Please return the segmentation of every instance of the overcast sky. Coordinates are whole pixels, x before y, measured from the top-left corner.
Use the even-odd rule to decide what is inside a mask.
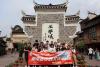
[[[21,15],[21,10],[23,10],[26,14],[33,15],[35,14],[33,7],[34,7],[33,0],[0,0],[0,30],[2,31],[2,35],[6,35],[7,33],[7,36],[10,32],[11,31],[11,27],[13,27],[15,25],[19,25],[23,26],[23,24],[21,20],[22,14]],[[96,14],[100,14],[100,0],[69,0],[68,8],[66,14],[68,15],[72,15],[76,13],[80,10],[80,17],[82,18],[86,18],[87,16],[87,11],[95,12]],[[52,3],[53,4],[58,4],[63,3],[67,0],[34,0],[38,3],[43,4],[48,4]]]

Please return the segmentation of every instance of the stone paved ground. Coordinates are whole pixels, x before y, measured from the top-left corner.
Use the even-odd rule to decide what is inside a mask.
[[[100,59],[99,61],[93,58],[93,60],[89,60],[88,56],[85,56],[85,59],[88,65],[92,65],[92,67],[98,66],[99,67],[100,67]]]
[[[9,64],[15,61],[18,57],[18,53],[13,53],[15,54],[9,54],[2,56],[0,56],[0,67],[4,67]]]

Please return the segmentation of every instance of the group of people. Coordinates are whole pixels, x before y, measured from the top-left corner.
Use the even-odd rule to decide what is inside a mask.
[[[9,41],[4,41],[4,40],[0,38],[0,56],[1,56],[5,55],[9,53],[13,53],[14,51],[14,46],[11,40]]]
[[[94,49],[90,47],[88,50],[89,59],[91,59],[92,61],[93,57],[97,60],[100,60],[100,52],[96,47],[95,51]]]
[[[41,51],[51,51],[49,52],[54,51],[55,52],[69,49],[71,48],[71,46],[64,43],[62,43],[58,42],[60,41],[56,42],[50,41],[52,42],[46,41],[46,43],[42,42],[39,43],[38,40],[35,40],[35,44],[34,42],[32,50],[40,52]]]
[[[55,42],[51,41],[52,42],[47,41],[44,43],[45,42],[40,42],[37,40],[35,40],[34,44],[28,43],[26,44],[24,48],[25,57],[26,63],[28,60],[28,51],[33,51],[42,52],[40,51],[44,52],[42,51],[46,52],[44,51],[52,52],[56,52],[65,50],[74,49],[70,47],[72,46],[65,44],[67,43],[60,43],[59,41]],[[76,51],[74,50],[73,50],[74,52]],[[61,66],[63,67],[63,65]],[[53,66],[52,65],[52,67],[53,67]]]

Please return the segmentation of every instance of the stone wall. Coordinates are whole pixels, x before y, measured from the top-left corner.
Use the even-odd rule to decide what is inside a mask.
[[[30,42],[34,42],[36,39],[40,41],[42,40],[42,24],[45,23],[58,23],[59,25],[59,38],[61,42],[69,42],[71,39],[68,37],[71,36],[75,33],[76,29],[76,26],[64,26],[64,18],[65,20],[64,15],[63,13],[60,14],[37,14],[37,26],[26,26],[25,29],[26,33],[33,38],[29,39],[32,41]]]
[[[42,24],[45,23],[58,23],[59,25],[59,33],[61,31],[64,26],[63,22],[64,24],[64,14],[38,14],[38,19],[37,17],[38,20],[37,21],[40,28],[42,28]],[[59,38],[61,35],[63,34],[59,34]],[[42,31],[41,32],[42,34]],[[42,35],[41,34],[41,36],[42,36]]]

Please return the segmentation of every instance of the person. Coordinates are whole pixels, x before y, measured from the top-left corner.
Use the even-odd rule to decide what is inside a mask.
[[[44,43],[42,42],[41,41],[38,47],[38,52],[42,51],[43,49],[43,47]]]
[[[67,50],[70,50],[71,49],[71,45],[67,45]]]
[[[38,40],[35,40],[35,43],[33,45],[34,48],[38,50],[39,44]]]
[[[60,41],[61,40],[57,39],[57,44],[60,45]]]
[[[13,45],[12,41],[7,41],[7,46],[8,52],[13,53],[14,46]]]
[[[94,58],[97,59],[97,48],[96,48],[93,53]]]
[[[93,55],[93,49],[91,47],[88,49],[89,59],[93,60],[92,59]]]
[[[24,47],[25,42],[24,44],[20,43],[18,48],[19,56],[20,57],[22,57],[23,59]]]
[[[7,54],[6,53],[6,48],[7,46],[5,41],[1,38],[0,39],[0,56]]]
[[[48,50],[49,45],[49,41],[45,41],[47,42],[43,45],[43,50]]]
[[[49,43],[49,46],[48,51],[51,52],[56,52],[55,46],[54,45],[52,41],[50,45]]]
[[[28,46],[25,42],[24,52],[24,56],[26,63],[28,60]]]
[[[97,49],[96,53],[97,55],[96,59],[99,60],[100,60],[100,53],[98,49]]]
[[[31,43],[26,44],[28,43],[26,43],[24,49],[24,57],[27,64],[28,66],[28,51],[31,51],[32,50],[31,45]]]
[[[59,39],[57,39],[56,51],[58,51],[56,52],[60,51],[61,46],[61,42],[60,44]]]
[[[54,42],[54,46],[57,47],[57,42]]]
[[[56,52],[56,49],[54,44],[57,44],[55,43],[52,41],[51,40],[51,44],[50,42],[48,49],[48,52]],[[48,67],[58,67],[58,65],[48,65]]]
[[[75,54],[76,54],[76,50],[73,46],[72,48],[72,52]]]
[[[65,47],[65,43],[61,43],[61,47],[62,46],[60,50],[63,51],[67,50],[66,45]],[[62,64],[64,65],[60,65],[60,67],[72,67],[72,64]]]
[[[65,46],[65,43],[60,44],[62,45],[61,50],[62,51],[67,50]]]

